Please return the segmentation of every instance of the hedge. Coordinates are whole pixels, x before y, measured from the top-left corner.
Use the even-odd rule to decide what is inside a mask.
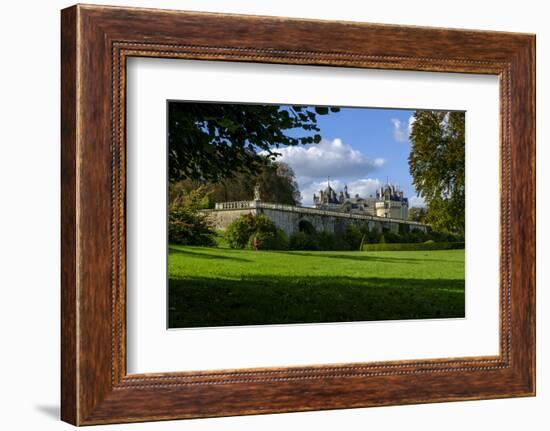
[[[424,243],[390,243],[368,244],[363,245],[362,251],[417,251],[438,250],[465,249],[465,242],[426,242]]]

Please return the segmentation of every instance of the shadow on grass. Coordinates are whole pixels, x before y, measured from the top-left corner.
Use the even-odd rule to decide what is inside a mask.
[[[169,328],[192,327],[306,323],[443,318],[464,317],[464,281],[449,279],[406,279],[384,278],[320,277],[270,277],[257,276],[240,280],[201,278],[169,279]]]
[[[188,249],[181,249],[173,247],[169,247],[169,254],[181,254],[193,257],[199,257],[203,259],[222,260],[230,260],[242,262],[251,262],[251,260],[239,257],[228,255],[213,254],[212,251],[213,250],[219,251],[217,249],[209,248],[204,248],[204,252],[192,251]],[[221,252],[226,252],[228,249],[220,249]]]
[[[376,256],[363,251],[364,255],[352,254],[346,254],[346,252],[342,252],[342,254],[336,254],[320,252],[315,253],[305,252],[294,252],[279,251],[276,253],[290,254],[288,255],[297,254],[303,256],[319,258],[329,258],[359,261],[390,263],[404,263],[421,264],[425,262],[457,263],[456,260],[425,258],[418,258],[416,259],[412,258],[394,257]],[[369,252],[373,254],[378,252]]]

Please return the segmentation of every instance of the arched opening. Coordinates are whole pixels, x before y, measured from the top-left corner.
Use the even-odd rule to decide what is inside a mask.
[[[298,227],[300,232],[303,232],[307,234],[313,234],[317,231],[313,225],[310,221],[306,219],[303,219],[299,221]]]

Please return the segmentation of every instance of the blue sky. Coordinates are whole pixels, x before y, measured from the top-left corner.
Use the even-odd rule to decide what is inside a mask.
[[[288,147],[278,151],[283,154],[279,159],[287,163],[294,169],[302,196],[302,204],[306,206],[312,205],[312,194],[325,187],[329,175],[331,184],[338,192],[346,183],[351,195],[358,194],[365,197],[375,193],[376,188],[386,183],[387,179],[393,184],[398,186],[410,200],[410,206],[423,204],[421,199],[415,199],[416,194],[409,171],[408,158],[411,146],[409,139],[409,129],[414,111],[408,110],[357,108],[341,108],[340,112],[316,116],[322,139],[322,143],[303,146]]]

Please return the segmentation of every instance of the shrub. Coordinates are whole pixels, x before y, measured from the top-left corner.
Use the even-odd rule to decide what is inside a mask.
[[[190,208],[196,211],[203,209],[211,208],[213,205],[211,202],[210,197],[212,190],[211,186],[202,185],[195,188],[189,189],[183,181],[174,183],[170,183],[168,195],[170,208],[174,208],[183,207]]]
[[[334,250],[341,251],[346,251],[350,250],[350,248],[349,244],[345,241],[343,239],[341,236],[335,236],[334,243]],[[357,250],[359,249],[354,249]]]
[[[363,243],[378,243],[380,240],[381,233],[376,229],[369,230],[368,225],[364,225],[361,229],[361,233],[365,236]]]
[[[344,230],[343,239],[348,245],[350,250],[359,250],[362,240],[363,235],[357,227],[349,223]]]
[[[464,239],[464,235],[460,234],[456,234],[448,233],[447,236],[447,241],[450,242],[464,242],[465,238]]]
[[[315,228],[311,222],[307,220],[301,220],[299,223],[299,231],[304,232],[309,235],[313,235],[317,232]]]
[[[249,240],[247,247],[248,248],[256,250],[285,250],[289,248],[289,240],[283,230],[277,229],[274,233],[270,232],[256,232],[252,234]]]
[[[413,243],[417,243],[426,241],[429,237],[429,235],[425,232],[417,228],[415,228],[410,232],[409,237],[409,242]]]
[[[464,235],[460,234],[456,234],[444,231],[439,231],[431,230],[427,233],[423,233],[423,242],[430,239],[436,242],[464,242]]]
[[[394,232],[389,230],[386,230],[383,235],[384,237],[384,241],[387,243],[401,243],[406,242],[402,236],[397,233]]]
[[[206,214],[199,212],[187,207],[181,206],[182,207],[171,208],[169,212],[168,229],[169,242],[178,244],[204,246],[211,246],[215,244],[214,238],[215,232],[207,218]]]
[[[440,243],[431,241],[433,242],[417,243],[391,243],[369,244],[365,244],[363,247],[363,251],[418,251],[441,250],[464,249],[465,245],[464,242],[454,242],[450,243],[448,242]]]
[[[216,247],[221,248],[229,248],[229,245],[225,236],[224,232],[218,230],[213,237],[214,242]]]
[[[277,228],[273,221],[264,215],[253,216],[254,231],[258,233],[276,235]]]
[[[238,248],[243,249],[247,244],[251,236],[255,230],[255,217],[251,214],[245,214],[233,221],[227,228],[225,232],[225,236],[229,246],[232,248]]]
[[[336,248],[336,240],[334,234],[331,233],[326,231],[322,231],[317,234],[317,241],[319,250],[335,250]]]
[[[272,239],[272,241],[271,245],[273,250],[285,250],[289,249],[289,239],[285,232],[281,229],[277,229],[277,231],[275,235]]]
[[[290,238],[290,248],[294,250],[319,250],[319,243],[316,235],[310,235],[302,231],[293,234]]]
[[[204,208],[204,203],[208,198],[210,192],[208,188],[200,186],[196,189],[186,192],[177,189],[177,193],[172,190],[172,194],[176,193],[177,197],[172,196],[169,207],[168,226],[168,232],[169,242],[186,245],[211,246],[215,244],[214,238],[216,234],[206,214],[200,209]]]
[[[260,250],[261,249],[267,250],[268,249],[280,250],[288,248],[288,239],[283,231],[277,228],[275,224],[270,219],[264,215],[259,215],[245,214],[240,217],[231,223],[226,230],[225,237],[228,243],[231,248],[247,248]]]

